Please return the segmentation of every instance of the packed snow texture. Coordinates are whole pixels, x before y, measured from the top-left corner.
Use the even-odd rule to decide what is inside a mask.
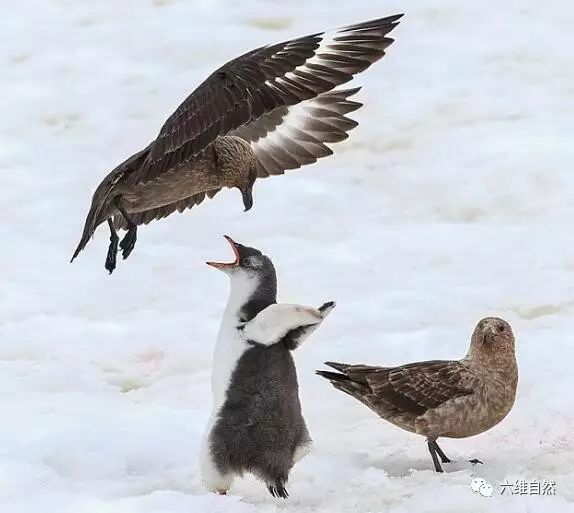
[[[0,513],[137,513],[366,512],[572,511],[574,499],[574,372],[574,164],[574,5],[571,0],[522,1],[391,0],[195,1],[187,0],[4,0],[0,20],[1,117],[0,134],[0,233],[3,274],[0,301]],[[154,138],[165,118],[215,67],[255,46],[399,12],[406,12],[387,56],[361,76],[363,108],[353,115],[361,123],[331,157],[307,168],[255,183],[255,207],[244,215],[239,192],[228,190],[197,208],[142,228],[134,254],[109,277],[103,268],[109,234],[103,226],[72,266],[68,262],[78,240],[94,188],[110,169]],[[237,482],[227,497],[205,493],[198,472],[198,449],[210,409],[210,370],[213,346],[228,290],[228,278],[203,264],[205,260],[224,260],[231,254],[222,233],[265,251],[278,267],[280,300],[317,306],[333,298],[339,305],[320,329],[296,353],[303,407],[315,443],[313,452],[295,466],[289,482],[290,500],[275,500],[251,476]],[[442,447],[454,460],[442,475],[434,474],[424,439],[393,427],[313,373],[326,360],[390,365],[420,360],[458,358],[464,354],[475,322],[493,314],[507,319],[516,330],[520,380],[515,410],[490,432],[465,440],[443,440]],[[555,480],[556,496],[499,495],[503,480]],[[472,477],[483,477],[495,486],[493,497],[484,497],[469,488]],[[479,457],[485,464],[474,468],[464,461]]]

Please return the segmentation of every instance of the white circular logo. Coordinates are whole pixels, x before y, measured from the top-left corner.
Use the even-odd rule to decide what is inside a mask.
[[[491,497],[493,493],[493,488],[491,484],[487,482],[484,478],[473,478],[470,484],[471,489],[475,492],[480,494],[485,497]]]
[[[485,479],[481,478],[473,478],[471,482],[471,489],[475,492],[479,492],[480,488],[486,483]]]

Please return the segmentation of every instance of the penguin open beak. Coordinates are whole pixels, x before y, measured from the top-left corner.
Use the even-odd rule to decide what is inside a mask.
[[[229,270],[239,265],[239,258],[240,260],[239,251],[237,245],[229,236],[225,235],[224,237],[229,243],[234,253],[235,259],[234,261],[229,263],[213,262],[206,262],[207,264],[215,268],[220,270],[225,271]]]

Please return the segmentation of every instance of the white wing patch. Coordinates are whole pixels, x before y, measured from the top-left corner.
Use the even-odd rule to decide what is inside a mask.
[[[357,126],[357,122],[344,115],[360,108],[363,104],[347,99],[358,92],[359,88],[343,90],[333,90],[311,99],[286,108],[278,124],[269,129],[261,138],[262,126],[269,121],[265,117],[254,123],[252,127],[247,127],[240,135],[250,139],[253,150],[261,166],[260,176],[282,174],[285,170],[298,168],[304,165],[314,163],[317,159],[331,155],[333,152],[326,143],[335,143],[346,139],[349,131]],[[272,117],[278,117],[276,113],[272,112]]]

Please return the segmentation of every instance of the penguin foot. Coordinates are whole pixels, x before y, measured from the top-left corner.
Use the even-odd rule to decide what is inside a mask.
[[[289,495],[285,487],[284,481],[279,480],[274,483],[266,485],[271,495],[276,498],[280,498],[287,499]]]

